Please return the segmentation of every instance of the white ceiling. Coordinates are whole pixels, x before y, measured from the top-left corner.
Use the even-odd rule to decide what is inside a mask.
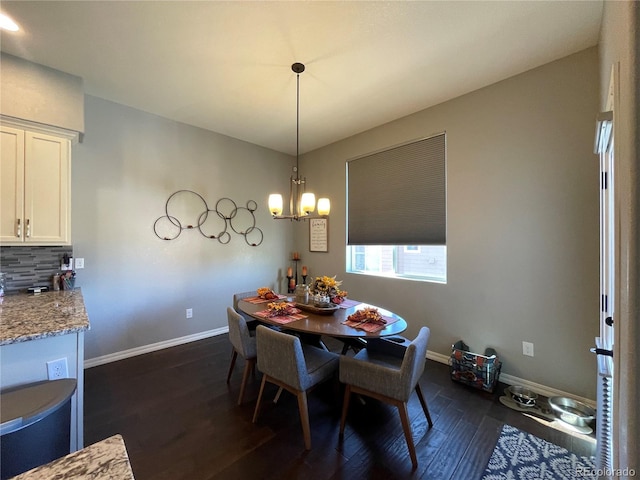
[[[290,67],[293,62],[303,62],[307,68],[300,78],[300,153],[309,151],[466,93],[597,44],[603,7],[603,1],[432,1],[354,2],[142,1],[1,1],[0,10],[12,16],[23,29],[19,34],[1,33],[1,51],[85,78],[85,93],[284,152],[295,154],[295,76]]]

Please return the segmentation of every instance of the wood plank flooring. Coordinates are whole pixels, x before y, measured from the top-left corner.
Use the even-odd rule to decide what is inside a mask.
[[[309,409],[313,450],[305,452],[296,399],[285,391],[276,405],[272,401],[277,388],[268,388],[257,424],[251,422],[260,383],[260,373],[250,380],[242,407],[236,405],[244,361],[239,357],[230,385],[225,384],[231,349],[227,334],[215,337],[92,368],[85,370],[85,446],[118,433],[123,434],[136,480],[303,479],[307,480],[370,479],[480,479],[503,424],[507,423],[583,455],[595,454],[595,442],[572,436],[503,406],[497,399],[503,393],[504,384],[492,395],[453,382],[449,379],[447,366],[428,360],[420,383],[434,422],[433,428],[429,429],[416,395],[410,399],[409,408],[419,464],[418,469],[412,469],[397,410],[369,398],[362,402],[352,399],[344,437],[341,441],[338,436],[342,399],[341,390],[329,381],[309,393]],[[330,349],[340,352],[342,344],[327,338]]]

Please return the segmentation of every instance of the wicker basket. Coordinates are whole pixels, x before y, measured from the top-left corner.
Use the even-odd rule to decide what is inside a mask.
[[[495,350],[491,348],[486,349],[484,355],[471,352],[468,346],[461,340],[452,345],[452,351],[449,362],[451,379],[458,382],[489,392],[493,392],[498,382],[501,366],[498,356]]]

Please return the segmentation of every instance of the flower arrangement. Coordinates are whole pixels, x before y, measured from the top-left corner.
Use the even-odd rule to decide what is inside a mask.
[[[300,310],[296,308],[292,304],[285,302],[271,302],[267,305],[269,312],[269,316],[283,316],[295,314],[300,312]]]
[[[360,323],[365,323],[386,324],[387,322],[380,314],[377,308],[371,307],[366,307],[362,309],[357,311],[353,314],[348,316],[347,320]]]
[[[311,289],[313,294],[317,295],[328,296],[333,304],[340,304],[346,297],[348,292],[339,289],[339,288],[343,281],[337,281],[335,276],[332,277],[326,276],[316,277]]]
[[[271,290],[270,288],[266,287],[262,287],[257,289],[257,293],[259,297],[267,300],[272,299],[277,299],[278,295]]]

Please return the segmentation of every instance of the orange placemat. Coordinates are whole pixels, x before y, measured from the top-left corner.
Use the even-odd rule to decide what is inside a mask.
[[[299,313],[287,315],[272,315],[271,311],[267,309],[255,313],[255,315],[265,318],[267,318],[271,321],[275,322],[279,324],[286,324],[290,323],[294,321],[300,320],[308,317],[309,316]]]
[[[351,327],[356,329],[365,331],[369,333],[376,333],[382,331],[385,327],[394,323],[399,320],[397,318],[382,316],[383,319],[386,320],[387,324],[382,324],[366,322],[361,322],[346,320],[343,324]]]
[[[362,303],[362,302],[354,300],[349,299],[347,298],[341,303],[339,305],[340,308],[347,309],[358,305]]]
[[[265,303],[275,301],[282,299],[287,297],[284,295],[278,294],[278,299],[265,299],[258,296],[253,297],[249,297],[242,299],[250,303],[255,304]]]

